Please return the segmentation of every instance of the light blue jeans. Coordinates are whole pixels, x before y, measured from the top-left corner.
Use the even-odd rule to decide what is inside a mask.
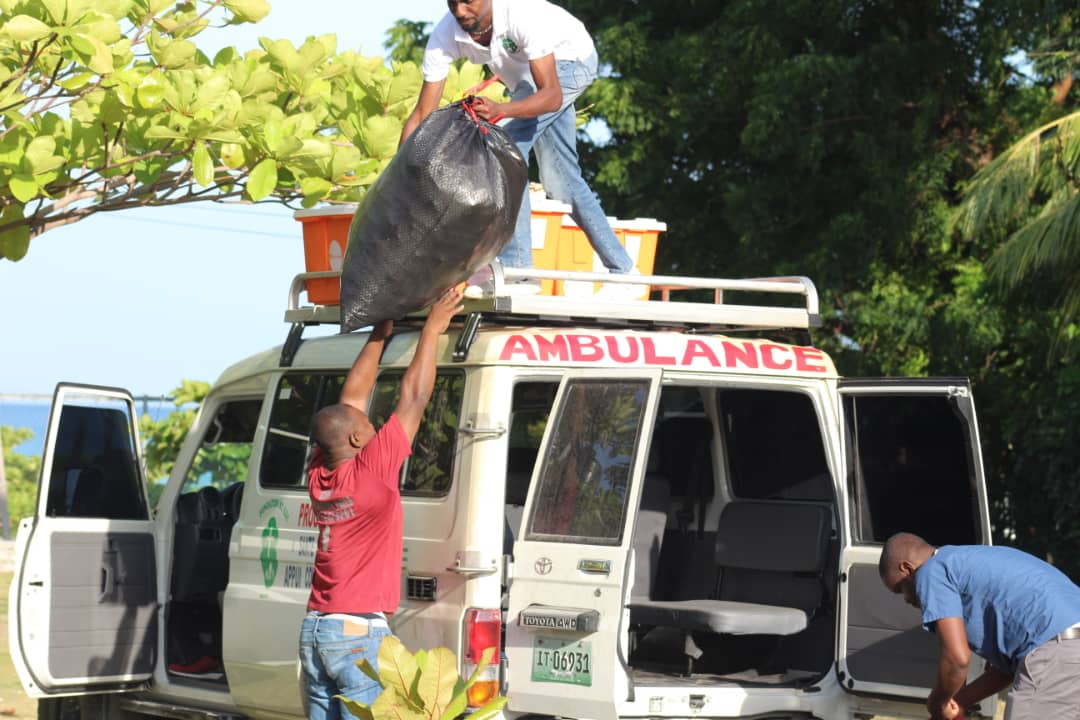
[[[382,691],[381,686],[357,668],[356,662],[366,658],[377,671],[377,654],[383,638],[391,633],[387,627],[367,626],[359,615],[356,623],[348,623],[350,632],[346,634],[346,621],[336,616],[325,616],[316,612],[309,612],[302,623],[299,648],[308,720],[348,720],[352,717],[340,700],[333,700],[334,695],[341,695],[370,706]],[[361,626],[365,634],[359,634]]]
[[[612,272],[625,273],[633,269],[633,262],[614,234],[596,195],[582,177],[577,150],[577,133],[574,102],[596,78],[595,65],[573,60],[556,60],[556,69],[562,92],[562,105],[557,111],[534,118],[512,118],[504,126],[528,162],[530,149],[535,153],[541,182],[548,196],[571,206],[571,216],[584,232],[603,263]],[[531,210],[527,187],[513,237],[498,258],[505,265],[511,267],[532,267]],[[512,100],[520,100],[536,92],[535,86],[529,81],[524,81],[513,91]]]

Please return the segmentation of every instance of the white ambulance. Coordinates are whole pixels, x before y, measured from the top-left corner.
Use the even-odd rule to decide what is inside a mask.
[[[978,430],[966,379],[839,378],[830,357],[809,342],[819,311],[815,287],[807,278],[732,280],[648,276],[626,280],[653,285],[653,301],[506,294],[506,273],[496,267],[492,297],[472,301],[441,342],[436,390],[401,478],[405,542],[402,602],[391,627],[412,650],[446,645],[457,653],[465,671],[486,647],[497,646],[500,661],[471,699],[478,705],[498,692],[508,696],[507,717],[628,718],[925,718],[923,703],[935,676],[936,639],[920,629],[918,614],[881,585],[876,568],[883,540],[898,530],[913,531],[940,545],[991,541]],[[290,290],[288,342],[229,367],[205,399],[156,508],[148,506],[132,397],[122,390],[60,384],[49,425],[36,517],[20,524],[10,604],[10,649],[25,690],[41,700],[42,718],[119,717],[292,719],[303,717],[296,653],[317,539],[304,476],[312,414],[334,400],[366,335],[302,337],[306,326],[337,322],[338,308],[300,304],[307,275],[299,276]],[[376,423],[387,418],[423,318],[399,322],[385,352],[370,412]],[[604,274],[532,271],[553,283],[620,282]]]

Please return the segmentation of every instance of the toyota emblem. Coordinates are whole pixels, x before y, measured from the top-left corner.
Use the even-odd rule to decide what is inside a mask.
[[[547,557],[541,557],[535,561],[534,566],[535,572],[540,575],[545,575],[549,574],[552,568],[552,560]]]

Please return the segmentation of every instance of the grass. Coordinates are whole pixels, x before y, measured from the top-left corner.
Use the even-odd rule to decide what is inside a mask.
[[[0,572],[0,716],[17,720],[37,720],[37,702],[25,696],[9,655],[8,636],[8,593],[12,572]]]

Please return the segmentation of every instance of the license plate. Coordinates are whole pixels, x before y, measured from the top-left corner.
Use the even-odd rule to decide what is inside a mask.
[[[532,681],[561,683],[585,686],[592,686],[592,663],[591,642],[541,636],[535,636],[533,644],[533,660],[531,677]]]

